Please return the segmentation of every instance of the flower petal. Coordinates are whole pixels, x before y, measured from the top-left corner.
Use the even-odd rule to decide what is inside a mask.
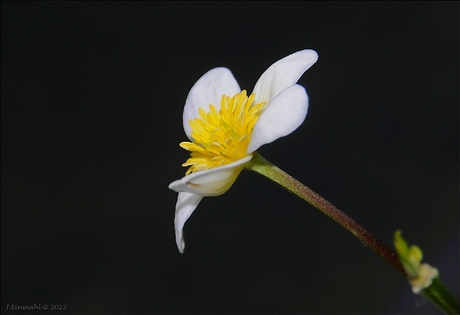
[[[267,106],[266,108],[262,113],[254,127],[250,143],[246,152],[249,154],[255,151],[264,144],[270,143],[279,138],[287,135],[291,133],[301,125],[305,118],[308,110],[308,96],[305,90],[302,86],[296,84],[280,92]]]
[[[199,117],[199,113],[198,109],[201,108],[208,112],[209,110],[209,105],[215,105],[216,109],[220,109],[220,103],[223,95],[232,96],[240,92],[240,88],[231,71],[227,68],[219,67],[211,70],[206,73],[194,84],[187,97],[184,108],[183,115],[183,124],[184,130],[188,138],[192,141],[191,132],[191,128],[189,124],[189,121]]]
[[[269,102],[277,96],[281,91],[290,86],[295,84],[305,71],[311,67],[317,60],[318,56],[315,51],[307,49],[292,54],[272,64],[261,76],[255,85],[253,92],[255,93],[254,103],[258,104],[262,102]]]
[[[184,192],[179,193],[176,205],[175,217],[174,221],[175,229],[176,242],[179,252],[183,253],[185,246],[183,235],[183,227],[185,223],[199,204],[203,197],[203,196],[193,194]]]
[[[177,192],[187,192],[193,194],[204,196],[217,196],[226,192],[232,185],[238,176],[242,169],[244,164],[252,158],[252,154],[244,158],[232,163],[208,170],[198,171],[188,175],[179,180],[177,180],[170,184],[169,188]]]

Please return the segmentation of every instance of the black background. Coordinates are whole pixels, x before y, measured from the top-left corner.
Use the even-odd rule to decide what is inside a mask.
[[[67,309],[52,314],[127,313],[344,313],[367,314],[398,313],[433,313],[437,310],[413,296],[406,281],[388,264],[320,212],[255,173],[244,171],[231,189],[221,197],[204,199],[185,226],[186,251],[179,255],[174,240],[173,217],[177,194],[167,188],[169,183],[183,176],[185,169],[180,166],[189,155],[177,145],[186,138],[182,128],[182,108],[189,90],[200,76],[217,65],[230,68],[241,86],[250,92],[259,76],[272,63],[293,52],[307,48],[317,50],[320,59],[298,82],[307,88],[311,103],[305,123],[294,133],[258,150],[263,156],[325,197],[391,246],[394,231],[400,227],[408,241],[422,247],[426,261],[438,267],[442,278],[458,298],[459,274],[459,154],[458,106],[459,35],[459,5],[454,2],[321,3],[239,2],[207,3],[159,2],[2,2],[2,313],[17,314],[21,311],[3,311],[7,305],[65,304]]]

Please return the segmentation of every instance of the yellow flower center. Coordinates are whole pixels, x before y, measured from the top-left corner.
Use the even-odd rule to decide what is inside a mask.
[[[218,111],[213,104],[209,105],[209,113],[201,108],[199,110],[200,117],[189,121],[190,126],[192,130],[191,137],[195,140],[192,142],[185,142],[179,143],[181,147],[191,152],[191,157],[181,166],[191,166],[186,172],[186,175],[196,171],[210,169],[231,163],[247,156],[247,148],[250,142],[253,129],[266,103],[252,105],[255,96],[254,92],[248,97],[245,89],[232,97],[222,95],[220,110]]]

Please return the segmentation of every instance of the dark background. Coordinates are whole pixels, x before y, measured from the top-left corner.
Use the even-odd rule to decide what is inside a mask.
[[[323,214],[255,173],[244,171],[229,192],[217,198],[205,198],[185,226],[186,251],[179,255],[174,240],[173,218],[177,194],[167,188],[169,183],[182,177],[188,153],[177,145],[186,138],[182,128],[182,110],[188,91],[200,76],[215,66],[230,67],[241,87],[251,91],[257,79],[270,64],[293,52],[307,48],[316,49],[320,60],[299,79],[310,95],[310,108],[305,123],[291,135],[260,149],[261,154],[336,205],[390,246],[394,231],[399,228],[408,241],[422,246],[426,262],[436,265],[449,288],[459,297],[459,114],[459,4],[454,2],[325,3],[235,2],[216,3],[74,2],[2,2],[2,313],[6,305],[65,304],[67,309],[52,314],[153,313],[273,313],[332,314],[437,313],[433,306],[413,296],[407,283],[394,269]]]

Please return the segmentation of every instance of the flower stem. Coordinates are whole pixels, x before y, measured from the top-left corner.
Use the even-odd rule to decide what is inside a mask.
[[[297,196],[306,201],[325,214],[360,240],[365,245],[371,249],[384,259],[405,277],[407,275],[395,252],[348,216],[329,202],[313,191],[265,159],[256,152],[254,152],[253,157],[245,167],[262,175],[270,179]]]

